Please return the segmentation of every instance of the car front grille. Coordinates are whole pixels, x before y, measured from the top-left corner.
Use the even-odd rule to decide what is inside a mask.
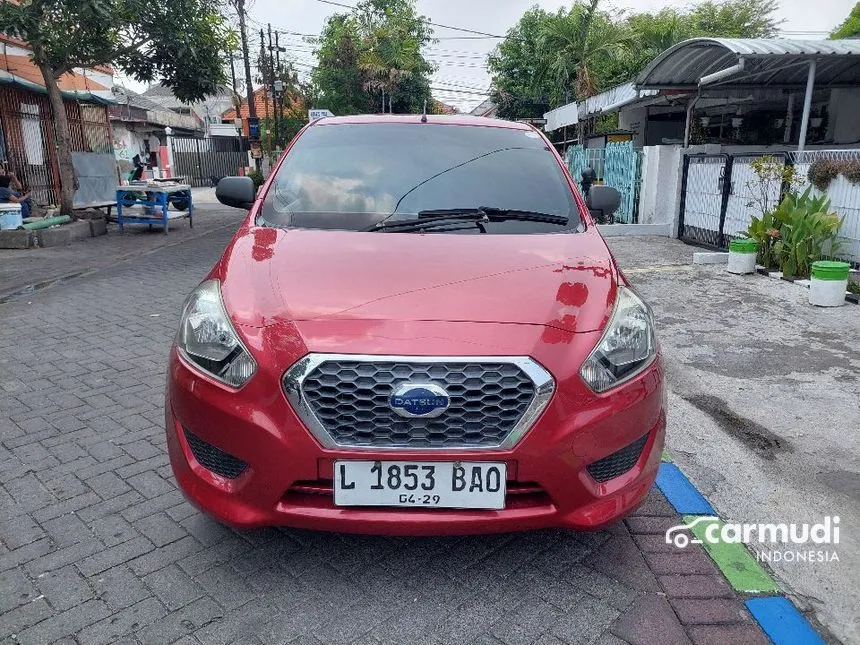
[[[618,477],[632,469],[638,460],[649,436],[647,434],[625,447],[587,466],[587,470],[595,481],[602,483]]]
[[[294,407],[310,429],[324,445],[333,447],[433,449],[462,448],[495,448],[512,446],[535,421],[553,393],[552,377],[530,358],[445,358],[385,357],[313,354],[300,361],[288,371],[284,381],[285,389]],[[450,401],[449,407],[436,418],[403,418],[390,407],[388,399],[399,386],[416,383],[437,385],[446,391]]]
[[[238,458],[217,448],[183,428],[185,436],[194,457],[203,467],[220,476],[229,479],[236,479],[246,470],[247,464]]]

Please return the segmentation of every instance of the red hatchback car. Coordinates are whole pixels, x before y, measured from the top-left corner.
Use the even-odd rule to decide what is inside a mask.
[[[381,116],[325,118],[306,127],[295,139],[257,195],[249,178],[225,178],[216,191],[224,204],[250,209],[249,215],[205,281],[188,297],[170,359],[165,410],[170,459],[179,485],[191,501],[208,514],[237,528],[277,525],[347,532],[418,535],[478,533],[556,527],[592,529],[617,521],[637,507],[654,483],[664,442],[665,411],[664,378],[650,310],[626,283],[566,168],[548,140],[530,125],[465,116]]]

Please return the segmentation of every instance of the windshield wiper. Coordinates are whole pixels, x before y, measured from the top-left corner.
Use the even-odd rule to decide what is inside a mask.
[[[480,206],[476,208],[466,208],[425,210],[419,211],[416,218],[391,222],[381,222],[364,230],[371,231],[405,232],[426,229],[442,225],[447,225],[454,221],[465,221],[474,222],[479,226],[484,223],[515,220],[547,223],[561,225],[567,225],[569,217],[533,211]]]

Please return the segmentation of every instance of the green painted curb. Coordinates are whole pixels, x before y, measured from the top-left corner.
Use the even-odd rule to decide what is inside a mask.
[[[700,522],[689,530],[702,541],[702,545],[731,585],[737,591],[747,593],[777,593],[782,591],[773,579],[756,561],[743,543],[729,543],[720,541],[712,544],[705,539],[705,533],[709,525],[716,523],[721,527],[725,523],[718,519]],[[684,524],[691,522],[700,516],[687,515],[683,517]]]
[[[662,461],[667,462],[672,462],[672,460],[668,452],[669,451],[664,450],[662,454]]]

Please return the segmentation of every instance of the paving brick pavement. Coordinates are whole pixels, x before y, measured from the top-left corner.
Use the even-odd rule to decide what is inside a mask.
[[[183,299],[208,270],[228,240],[233,228],[221,228],[171,247],[165,247],[0,306],[0,588],[0,644],[177,643],[183,645],[449,643],[509,645],[554,644],[756,643],[766,641],[738,598],[696,546],[676,553],[662,545],[662,532],[680,519],[657,491],[632,518],[605,531],[585,534],[557,531],[456,538],[393,538],[329,534],[283,529],[236,532],[207,519],[190,506],[174,486],[165,450],[162,412],[165,363]]]

